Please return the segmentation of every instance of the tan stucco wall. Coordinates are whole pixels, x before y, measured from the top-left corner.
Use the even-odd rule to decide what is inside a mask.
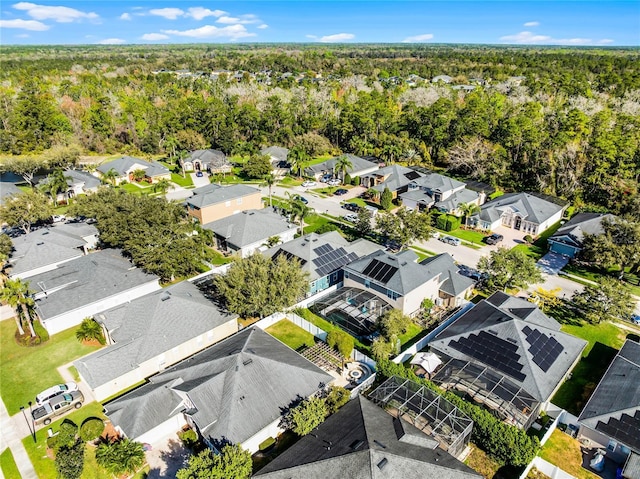
[[[188,205],[188,214],[196,219],[202,224],[209,223],[232,215],[244,211],[254,209],[263,209],[263,205],[261,192],[257,191],[256,193],[242,197],[208,206],[198,210]]]

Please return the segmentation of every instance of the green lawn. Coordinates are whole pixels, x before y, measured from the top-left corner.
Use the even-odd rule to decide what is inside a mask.
[[[334,330],[345,331],[338,326],[333,324],[317,315],[305,307],[304,309],[296,309],[295,313],[314,325],[327,332]],[[370,354],[370,348],[366,346],[356,338],[354,338],[354,342],[356,349],[366,354]]]
[[[562,385],[552,399],[553,403],[576,415],[580,413],[586,402],[605,372],[611,361],[626,339],[627,333],[612,323],[606,322],[594,325],[584,322],[571,311],[563,307],[558,307],[548,313],[561,322],[563,331],[588,341],[581,359],[572,372],[572,376]]]
[[[514,249],[523,251],[528,256],[537,261],[547,253],[548,247],[547,239],[554,234],[561,225],[561,222],[557,222],[546,230],[539,236],[536,239],[532,245],[524,244],[517,245]]]
[[[173,173],[171,173],[171,182],[172,182],[180,186],[186,188],[195,186],[194,185],[191,176],[187,173],[184,179],[181,174]]]
[[[485,236],[485,234],[476,231],[470,230],[457,229],[449,232],[439,230],[441,235],[448,235],[456,237],[468,242],[482,246],[484,246],[483,239]]]
[[[409,248],[415,251],[415,252],[421,256],[430,257],[434,256],[437,254],[433,252],[416,246],[412,246]]]
[[[36,395],[43,390],[63,381],[56,368],[96,350],[98,347],[82,345],[75,337],[75,327],[52,336],[50,340],[38,346],[32,347],[18,346],[14,339],[16,328],[14,319],[0,322],[0,361],[2,365],[0,372],[0,383],[2,387],[0,393],[10,415],[17,413],[21,405],[26,406],[29,401],[33,401]]]
[[[282,319],[265,330],[267,332],[293,349],[297,350],[304,346],[313,346],[315,342],[315,337],[310,333],[289,321],[290,320]]]
[[[410,341],[417,336],[422,332],[422,330],[419,326],[412,322],[409,327],[406,333],[403,334],[399,336],[400,341],[402,346],[403,345]]]
[[[21,475],[18,469],[11,451],[8,447],[0,455],[0,467],[5,478],[6,479],[21,479]]]
[[[599,479],[599,477],[582,467],[582,458],[581,445],[579,441],[557,429],[552,434],[541,450],[539,454],[545,460],[557,466],[568,473],[579,479]]]
[[[154,192],[152,186],[141,187],[135,184],[129,183],[125,183],[127,184],[122,184],[117,187],[129,193],[136,194],[151,194]]]
[[[211,248],[208,249],[207,256],[207,261],[214,265],[221,265],[233,262],[235,258],[231,256],[225,256],[218,251]]]
[[[332,155],[323,155],[315,158],[311,160],[306,164],[309,166],[313,166],[328,160],[335,157]]]
[[[279,181],[278,185],[281,186],[290,187],[297,186],[301,185],[304,180],[302,179],[295,178],[290,176],[286,176],[286,177]]]
[[[316,214],[312,214],[307,216],[304,220],[306,225],[304,228],[304,233],[306,234],[314,232],[322,226],[330,222],[329,219],[321,215]]]
[[[609,268],[605,270],[596,267],[592,268],[585,266],[576,265],[569,263],[563,268],[562,272],[580,277],[586,280],[591,281],[600,282],[600,279],[605,276],[610,276],[614,273],[619,272],[619,268]],[[640,296],[640,285],[638,276],[625,272],[624,277],[623,275],[624,284],[632,295]]]

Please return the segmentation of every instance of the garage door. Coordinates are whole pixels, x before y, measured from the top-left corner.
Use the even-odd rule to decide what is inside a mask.
[[[564,244],[555,242],[551,242],[550,251],[560,254],[568,256],[571,258],[575,257],[577,252],[575,248]]]

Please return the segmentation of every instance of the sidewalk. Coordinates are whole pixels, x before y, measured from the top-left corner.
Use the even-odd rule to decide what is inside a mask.
[[[0,451],[4,451],[6,447],[10,448],[20,473],[23,479],[38,479],[36,472],[32,465],[25,449],[21,441],[21,435],[20,430],[23,428],[17,428],[15,422],[24,420],[19,414],[10,418],[4,404],[0,399]]]

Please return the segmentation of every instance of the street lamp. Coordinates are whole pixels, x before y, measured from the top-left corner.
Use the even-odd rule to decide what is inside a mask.
[[[32,402],[30,401],[28,402],[29,406],[29,418],[27,418],[27,417],[24,406],[20,406],[20,409],[22,412],[28,427],[31,435],[34,441],[34,443],[37,442],[35,427],[35,423],[33,419],[32,410]]]

